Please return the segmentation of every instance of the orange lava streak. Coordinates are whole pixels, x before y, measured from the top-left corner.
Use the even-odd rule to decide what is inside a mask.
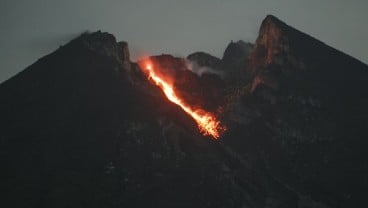
[[[213,114],[204,111],[200,109],[194,111],[191,107],[181,100],[175,92],[173,86],[166,81],[157,74],[155,72],[151,64],[147,64],[145,67],[148,73],[149,78],[153,80],[156,85],[160,87],[168,99],[179,106],[196,121],[197,124],[200,131],[203,135],[207,135],[211,136],[215,139],[218,139],[221,135],[227,128],[221,125],[221,124]]]

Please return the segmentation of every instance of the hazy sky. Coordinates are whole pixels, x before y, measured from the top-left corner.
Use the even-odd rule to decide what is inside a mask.
[[[205,51],[221,58],[226,45],[232,40],[255,41],[261,21],[268,14],[272,14],[289,24],[368,64],[368,0],[307,0],[303,1],[293,0],[173,0],[84,0],[0,0],[0,82],[4,81],[34,62],[39,58],[51,52],[80,33],[87,30],[91,31],[100,30],[112,33],[119,40],[128,41],[133,60],[143,53],[148,54],[155,54],[168,53],[180,56],[185,56],[196,51]]]

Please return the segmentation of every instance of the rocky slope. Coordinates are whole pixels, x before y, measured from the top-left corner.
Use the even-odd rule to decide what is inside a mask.
[[[214,141],[201,135],[192,119],[165,98],[162,92],[148,81],[137,63],[130,62],[127,42],[117,42],[111,34],[99,32],[82,35],[49,55],[45,56],[14,77],[0,85],[0,126],[0,148],[2,169],[1,178],[3,198],[0,203],[5,207],[225,207],[366,207],[365,197],[368,171],[365,147],[367,143],[368,111],[368,67],[360,62],[287,25],[273,16],[267,16],[263,22],[256,43],[231,42],[220,59],[203,52],[191,54],[186,58],[200,67],[214,69],[216,73],[205,73],[200,76],[190,71],[187,60],[167,55],[149,57],[168,76],[172,77],[176,91],[187,101],[219,115],[229,128],[220,141]]]
[[[252,78],[248,90],[238,101],[230,111],[229,118],[234,120],[234,126],[239,126],[238,133],[232,132],[224,141],[244,155],[250,155],[249,151],[254,151],[253,156],[257,155],[254,163],[263,163],[267,172],[302,193],[306,194],[328,206],[335,207],[364,207],[365,202],[364,195],[367,191],[367,170],[366,162],[367,154],[363,147],[366,143],[368,122],[368,111],[366,107],[368,103],[368,67],[362,63],[285,24],[274,16],[267,16],[263,22],[254,48],[247,60],[249,64],[246,69]],[[241,120],[246,125],[239,125]]]
[[[263,186],[265,176],[258,175],[219,143],[199,134],[194,122],[177,107],[167,101],[160,90],[151,84],[142,73],[137,64],[129,62],[126,43],[117,43],[114,37],[107,33],[98,32],[83,35],[49,55],[42,58],[19,74],[1,85],[0,94],[2,98],[0,123],[2,127],[1,135],[2,191],[2,206],[21,207],[175,207],[225,207],[258,206],[265,203],[266,197]],[[294,194],[287,194],[287,198],[294,198]],[[173,57],[165,57],[172,61]],[[286,199],[276,199],[281,202]]]

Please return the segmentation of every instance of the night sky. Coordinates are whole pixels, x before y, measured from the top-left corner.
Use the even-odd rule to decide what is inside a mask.
[[[367,25],[368,13],[368,0],[338,0],[334,1],[314,0],[299,1],[295,0],[266,1],[262,0],[174,0],[170,1],[166,0],[145,1],[139,0],[85,0],[0,0],[0,83],[19,72],[39,58],[53,51],[82,32],[100,30],[114,34],[119,41],[128,41],[133,60],[137,59],[140,55],[169,53],[178,56],[185,56],[196,51],[205,51],[221,58],[226,45],[232,40],[255,41],[262,19],[268,14],[272,14],[289,24],[346,53],[368,64],[368,29]]]

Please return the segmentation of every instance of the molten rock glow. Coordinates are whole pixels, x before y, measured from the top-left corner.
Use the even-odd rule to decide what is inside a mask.
[[[173,85],[169,84],[169,82],[165,81],[165,78],[156,73],[151,63],[146,63],[144,68],[147,72],[148,77],[153,80],[153,81],[164,93],[169,100],[179,106],[196,121],[197,124],[200,131],[203,135],[207,135],[211,136],[215,139],[218,139],[221,135],[227,128],[221,125],[221,124],[214,115],[201,109],[194,109],[187,104],[181,99],[177,95],[174,90]]]

